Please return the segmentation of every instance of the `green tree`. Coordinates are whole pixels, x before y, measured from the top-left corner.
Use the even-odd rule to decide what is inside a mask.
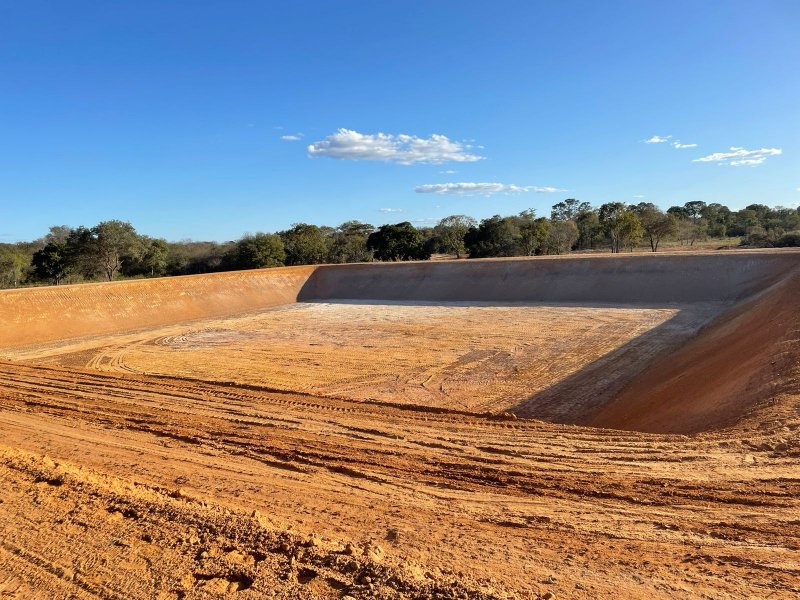
[[[169,246],[166,240],[146,238],[145,247],[141,260],[143,266],[146,272],[151,276],[160,276],[166,273],[169,250]]]
[[[689,201],[684,204],[684,210],[686,215],[696,224],[702,216],[703,211],[705,210],[707,206],[705,202],[701,201]]]
[[[535,210],[527,210],[519,214],[517,218],[517,224],[518,234],[515,246],[514,255],[532,256],[536,254],[542,254],[546,253],[547,247],[547,241],[551,231],[551,224],[549,220],[543,217],[539,218],[535,218]]]
[[[370,235],[367,240],[367,247],[374,252],[375,258],[384,261],[413,260],[423,260],[429,258],[430,254],[424,247],[424,237],[410,222],[402,222],[392,225],[384,225]]]
[[[708,223],[708,234],[714,237],[722,237],[727,235],[731,223],[732,213],[728,207],[718,203],[710,203],[702,210],[701,215]]]
[[[696,241],[706,239],[708,228],[707,220],[701,218],[695,222],[689,218],[678,218],[676,221],[676,234],[682,245],[685,244],[692,246]]]
[[[640,242],[643,234],[641,223],[636,213],[628,208],[623,202],[605,203],[599,208],[598,215],[604,232],[610,243],[612,252],[617,253],[624,248],[633,248]]]
[[[283,242],[279,234],[257,233],[243,237],[233,248],[235,268],[244,269],[249,269],[282,266],[287,258]]]
[[[66,258],[69,272],[73,277],[87,279],[93,279],[98,274],[99,270],[98,261],[95,255],[93,234],[91,230],[83,226],[72,229],[70,229],[65,242]]]
[[[464,241],[465,236],[471,227],[475,227],[477,223],[474,218],[463,215],[454,215],[444,218],[434,227],[433,233],[437,238],[438,251],[448,254],[455,254],[457,258],[461,258],[466,252],[466,247]]]
[[[8,245],[0,248],[0,287],[17,287],[21,285],[23,277],[30,260],[29,256],[20,248],[18,244],[13,245]]]
[[[478,226],[470,228],[465,237],[465,245],[470,258],[492,257],[499,256],[513,256],[517,254],[520,235],[519,226],[519,219],[514,217],[503,217],[496,215],[490,218],[483,219]]]
[[[285,262],[288,265],[317,264],[325,262],[328,252],[328,240],[319,226],[303,223],[293,224],[291,229],[278,233],[283,243],[286,257]]]
[[[343,263],[368,262],[372,260],[373,254],[367,247],[367,238],[374,229],[372,225],[354,221],[347,221],[335,229],[331,236],[328,261],[332,263]]]
[[[552,221],[576,221],[582,215],[591,211],[591,205],[587,202],[582,202],[576,199],[567,199],[552,206],[551,217]]]
[[[674,214],[669,214],[662,211],[652,203],[641,203],[632,208],[636,213],[640,220],[644,236],[648,241],[653,252],[656,252],[661,241],[675,235],[677,231],[677,219]]]
[[[545,254],[564,254],[570,251],[578,239],[579,235],[578,227],[574,221],[570,220],[554,220],[550,225],[548,233],[544,244]]]
[[[689,212],[685,207],[681,206],[672,206],[665,211],[669,214],[673,214],[676,218],[691,219]]]
[[[96,257],[100,269],[107,280],[111,281],[122,266],[127,257],[135,257],[141,250],[140,241],[136,231],[130,223],[117,220],[111,220],[99,223],[91,229],[91,252]]]
[[[55,241],[50,241],[41,249],[35,252],[32,257],[32,265],[34,276],[38,279],[45,281],[50,281],[55,285],[60,285],[69,273],[70,268],[69,253],[66,245],[66,241],[59,243]]]
[[[577,242],[578,249],[585,250],[594,248],[603,241],[603,230],[596,211],[589,211],[577,217],[576,222],[579,234]]]

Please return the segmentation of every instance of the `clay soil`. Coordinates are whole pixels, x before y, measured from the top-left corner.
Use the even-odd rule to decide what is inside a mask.
[[[800,323],[797,316],[800,277],[794,276],[740,305],[717,303],[666,306],[349,302],[309,302],[124,332],[17,345],[0,351],[0,596],[15,598],[653,598],[796,598],[800,592]],[[730,382],[740,393],[732,395],[713,382]]]
[[[612,395],[656,355],[677,346],[726,305],[719,303],[653,308],[618,305],[491,305],[486,303],[352,302],[289,304],[253,314],[204,320],[123,334],[102,335],[5,351],[6,358],[21,359],[43,364],[178,377],[256,386],[278,391],[293,391],[328,397],[380,401],[478,412],[491,411],[573,422]],[[572,399],[567,403],[551,400],[566,394]]]

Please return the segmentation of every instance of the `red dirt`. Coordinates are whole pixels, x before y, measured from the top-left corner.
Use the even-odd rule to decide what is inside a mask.
[[[654,432],[672,432],[691,433],[731,427],[746,419],[747,426],[760,426],[776,418],[797,418],[798,406],[781,400],[800,393],[800,272],[796,271],[780,282],[726,313],[687,344],[657,362],[630,383],[614,400],[603,407],[588,423],[594,426]],[[772,414],[777,409],[786,414]]]
[[[219,381],[236,352],[247,359],[246,327],[202,329],[206,319],[238,315],[321,293],[323,282],[331,293],[368,294],[367,281],[413,273],[406,289],[391,280],[379,291],[386,296],[401,295],[410,316],[418,302],[452,292],[453,272],[437,282],[428,266],[343,267],[349,287],[333,279],[337,266],[0,293],[0,431],[0,596],[18,598],[544,598],[549,593],[558,598],[796,598],[800,593],[800,447],[798,343],[798,252],[690,256],[458,262],[465,296],[502,289],[502,305],[506,328],[492,332],[504,345],[513,333],[513,302],[547,303],[547,315],[579,314],[593,306],[608,320],[618,313],[635,324],[638,311],[692,311],[703,302],[716,302],[718,316],[680,347],[665,343],[639,375],[625,366],[636,344],[626,343],[559,381],[518,408],[630,429],[606,429],[392,401],[273,389],[247,382]],[[207,365],[192,377],[96,370],[73,352],[69,364],[41,364],[67,347],[102,348],[111,335],[121,351],[164,327],[176,329],[170,353],[187,353],[200,344],[211,349]],[[413,368],[413,349],[431,339],[451,353],[459,350],[440,325],[375,324],[399,334]],[[630,381],[619,396],[601,402],[587,392],[572,398],[591,378],[603,387],[606,367]],[[282,339],[299,356],[322,356],[308,344],[313,328],[292,326]],[[641,288],[624,310],[592,305],[592,294],[610,297]],[[689,282],[661,305],[652,297],[666,281]],[[326,373],[345,368],[348,348],[340,345],[341,361],[332,349]],[[320,334],[337,343],[349,338],[334,328]],[[549,347],[559,336],[539,335],[536,342]],[[581,344],[562,347],[574,361]],[[514,292],[512,274],[528,282]],[[726,273],[700,285],[722,267]],[[601,280],[615,288],[596,291]],[[535,352],[525,359],[538,369]],[[368,318],[385,319],[377,308]]]

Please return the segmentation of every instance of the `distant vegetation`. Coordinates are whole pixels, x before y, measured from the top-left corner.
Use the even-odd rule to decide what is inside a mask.
[[[553,205],[550,217],[539,217],[532,209],[513,216],[493,216],[479,222],[465,215],[454,215],[441,220],[436,226],[418,228],[407,222],[376,227],[351,220],[335,228],[299,223],[281,232],[248,234],[236,241],[222,243],[189,241],[171,242],[138,234],[130,223],[114,220],[87,227],[54,226],[41,240],[0,245],[0,287],[7,288],[26,285],[70,283],[124,278],[192,274],[291,265],[428,259],[435,253],[463,258],[565,254],[571,251],[607,250],[619,252],[645,247],[656,253],[665,241],[691,246],[711,238],[728,238],[748,247],[800,246],[800,209],[776,207],[754,204],[735,212],[723,205],[694,201],[662,211],[652,203],[608,203],[596,208],[572,198]]]

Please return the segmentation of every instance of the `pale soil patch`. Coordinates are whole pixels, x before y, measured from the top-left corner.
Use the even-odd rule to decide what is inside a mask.
[[[62,365],[226,381],[321,395],[482,411],[512,410],[530,416],[567,421],[606,400],[659,353],[691,335],[722,307],[718,304],[659,307],[512,304],[499,306],[477,303],[379,303],[337,302],[291,304],[259,313],[152,329],[133,334],[111,335],[16,351],[11,356]],[[548,400],[550,389],[558,391],[559,403]],[[578,375],[591,365],[589,378]]]

